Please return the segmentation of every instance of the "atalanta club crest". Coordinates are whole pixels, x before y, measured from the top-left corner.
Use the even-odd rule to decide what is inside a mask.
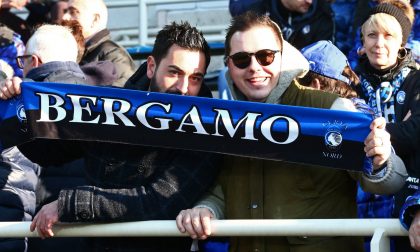
[[[17,112],[16,110],[17,116],[20,122],[26,121],[26,115],[25,110],[23,104],[19,104],[17,107]]]
[[[341,145],[342,141],[342,136],[340,132],[336,131],[329,131],[325,136],[325,143],[328,147],[333,149],[337,148]]]
[[[406,93],[403,91],[399,91],[397,94],[396,98],[398,103],[400,104],[404,104],[405,99],[406,97]]]
[[[326,128],[326,132],[324,138],[324,142],[326,147],[331,151],[337,151],[341,146],[343,142],[343,138],[342,133],[347,127],[341,122],[336,121],[332,123],[329,122],[324,124]]]
[[[27,132],[27,119],[25,109],[24,110],[24,105],[21,103],[19,103],[16,107],[16,113],[17,117],[19,120],[21,124],[20,129],[23,132]]]

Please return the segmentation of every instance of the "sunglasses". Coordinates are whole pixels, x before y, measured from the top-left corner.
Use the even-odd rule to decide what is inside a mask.
[[[254,53],[243,52],[239,52],[229,56],[226,56],[226,64],[229,57],[230,58],[235,66],[241,69],[245,69],[246,68],[250,65],[252,56],[255,55],[255,57],[258,63],[262,66],[267,66],[271,64],[274,61],[276,52],[277,53],[281,51],[279,50],[262,49]]]

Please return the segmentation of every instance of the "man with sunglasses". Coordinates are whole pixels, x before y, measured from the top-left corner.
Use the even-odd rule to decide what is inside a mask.
[[[241,219],[309,219],[332,218],[356,218],[356,179],[366,190],[383,193],[389,193],[397,190],[403,185],[405,178],[399,174],[406,174],[404,165],[398,157],[390,154],[391,150],[389,135],[384,129],[385,123],[382,117],[371,123],[371,132],[365,141],[366,156],[374,158],[374,170],[378,171],[384,168],[385,174],[380,173],[375,175],[358,173],[350,173],[344,170],[316,167],[310,165],[230,156],[225,157],[224,164],[219,179],[220,186],[216,186],[212,193],[197,203],[195,208],[181,211],[177,218],[177,226],[181,232],[188,232],[192,238],[204,239],[211,234],[210,218]],[[250,12],[234,18],[226,34],[225,53],[228,70],[226,77],[235,100],[347,110],[355,109],[349,100],[340,98],[336,95],[304,87],[299,84],[295,78],[308,68],[308,63],[299,51],[283,40],[281,32],[277,25],[266,16],[260,16]],[[237,251],[284,252],[294,251],[298,252],[315,251],[363,251],[363,239],[352,237],[270,237],[240,238],[231,238],[230,251]]]

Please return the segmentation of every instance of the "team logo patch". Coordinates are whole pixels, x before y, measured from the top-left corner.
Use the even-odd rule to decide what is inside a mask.
[[[304,34],[308,34],[310,31],[310,25],[305,25],[307,26],[304,26],[303,30],[302,28],[302,33]]]
[[[403,104],[405,100],[406,96],[406,93],[403,91],[399,91],[397,94],[396,99],[399,104]]]
[[[20,122],[26,121],[26,115],[25,110],[23,104],[19,104],[17,107],[16,111],[17,115],[18,118]]]
[[[326,146],[330,148],[331,149],[336,149],[341,145],[343,138],[340,132],[338,131],[328,131],[325,136],[325,142]]]
[[[27,132],[27,120],[26,113],[24,107],[25,106],[21,103],[19,103],[16,108],[16,113],[17,117],[21,124],[20,128],[19,130],[23,132]]]
[[[342,133],[346,128],[346,126],[342,123],[336,121],[332,123],[330,122],[324,124],[324,127],[326,127],[326,132],[324,138],[324,142],[326,147],[331,151],[336,151],[339,149],[343,142],[343,137]]]

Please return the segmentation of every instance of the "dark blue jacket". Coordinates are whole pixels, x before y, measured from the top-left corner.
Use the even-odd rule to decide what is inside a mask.
[[[336,32],[335,37],[336,41],[335,42],[336,46],[346,55],[347,55],[349,51],[353,46],[354,39],[353,34],[353,29],[354,13],[356,6],[357,0],[335,0],[331,5],[334,12]]]
[[[263,1],[261,0],[230,0],[229,3],[229,10],[231,15],[233,16],[237,16],[249,10],[250,6],[251,6],[256,3],[260,3]]]
[[[269,14],[270,18],[279,25],[283,33],[284,39],[300,50],[301,49],[306,46],[320,40],[329,40],[335,43],[335,31],[334,14],[329,3],[324,0],[313,0],[312,4],[308,11],[304,14],[291,12],[284,7],[279,0],[263,0],[263,3],[256,3],[249,8],[261,14]]]

